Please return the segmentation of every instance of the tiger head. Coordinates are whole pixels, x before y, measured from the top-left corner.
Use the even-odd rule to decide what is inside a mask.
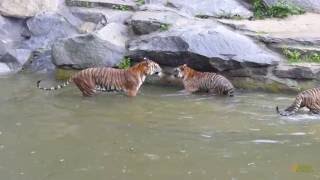
[[[162,72],[162,70],[160,66],[155,62],[147,58],[143,58],[143,61],[139,63],[139,64],[141,68],[141,69],[146,76],[151,75],[156,75],[161,76]]]
[[[178,78],[184,78],[192,69],[187,66],[187,64],[184,64],[174,69],[174,76]]]

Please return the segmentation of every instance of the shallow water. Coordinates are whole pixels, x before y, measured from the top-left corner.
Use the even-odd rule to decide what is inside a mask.
[[[275,114],[275,105],[286,106],[293,100],[294,95],[237,92],[234,98],[215,97],[206,95],[183,95],[178,89],[144,85],[139,95],[133,99],[120,94],[103,94],[90,98],[83,98],[78,90],[73,86],[54,92],[44,92],[35,88],[35,82],[41,77],[35,77],[24,75],[13,76],[0,78],[0,180],[80,180],[96,179],[139,180],[148,179],[159,180],[180,179],[187,180],[201,179],[205,180],[222,179],[236,180],[241,179],[249,180],[264,179],[320,179],[320,116],[313,116],[306,113],[291,117],[280,117]]]

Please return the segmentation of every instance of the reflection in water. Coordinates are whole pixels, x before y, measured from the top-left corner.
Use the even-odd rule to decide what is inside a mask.
[[[92,98],[81,97],[81,93],[73,86],[54,92],[44,92],[35,88],[36,77],[18,75],[0,79],[1,86],[0,107],[0,179],[33,179],[79,180],[96,179],[160,179],[191,179],[317,179],[320,175],[320,159],[317,155],[320,148],[320,116],[311,115],[305,112],[291,117],[279,117],[275,112],[275,104],[284,107],[292,102],[293,96],[262,93],[242,93],[238,92],[234,98],[209,96],[204,94],[192,95],[182,94],[179,89],[144,85],[138,97],[129,98],[121,94],[101,94]]]

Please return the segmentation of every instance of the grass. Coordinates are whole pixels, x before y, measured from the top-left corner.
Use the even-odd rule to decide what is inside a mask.
[[[170,25],[168,24],[164,24],[163,22],[160,26],[160,31],[167,31],[169,29]]]
[[[130,7],[126,5],[114,5],[113,4],[112,9],[123,11],[126,11],[130,10]]]
[[[135,1],[137,5],[144,5],[145,4],[145,0],[137,0]]]
[[[124,57],[120,63],[118,64],[118,68],[123,69],[128,69],[131,65],[131,59],[128,57]]]
[[[300,63],[304,62],[315,63],[320,63],[320,53],[313,53],[308,55],[304,55],[304,56],[297,50],[295,50],[283,49],[283,54],[287,57],[289,62],[292,63]]]
[[[305,13],[305,11],[301,8],[293,5],[283,0],[280,1],[274,5],[273,5],[269,7],[267,5],[266,6],[262,0],[253,0],[254,17],[257,19],[272,18],[283,18],[287,17],[291,15],[296,15]]]

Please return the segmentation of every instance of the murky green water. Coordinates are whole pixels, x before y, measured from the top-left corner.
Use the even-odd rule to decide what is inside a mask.
[[[283,106],[291,102],[294,95],[283,95],[260,93],[238,93],[236,97],[232,98],[213,97],[204,95],[185,95],[178,93],[179,89],[144,85],[139,96],[132,98],[117,94],[104,94],[91,98],[83,98],[78,90],[74,86],[52,93],[44,92],[35,88],[35,82],[40,77],[31,77],[20,75],[0,78],[0,180],[104,180],[108,179],[127,180],[142,180],[146,179],[161,180],[196,180],[228,179],[233,180],[242,179],[246,180],[269,179],[320,179],[320,116],[300,115],[289,118],[283,118],[276,115],[274,109],[276,104]]]

